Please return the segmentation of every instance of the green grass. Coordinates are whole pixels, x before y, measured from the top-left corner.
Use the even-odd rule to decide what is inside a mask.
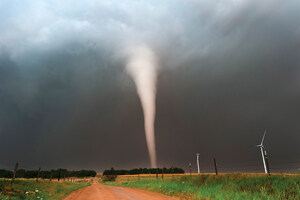
[[[230,200],[235,199],[255,199],[259,200],[270,199],[287,199],[300,200],[300,175],[274,175],[270,176],[245,174],[228,174],[217,176],[213,175],[189,176],[184,176],[174,180],[153,180],[141,179],[140,181],[124,182],[117,184],[112,182],[108,182],[105,184],[124,186],[140,188],[158,192],[171,196],[177,196],[183,199],[226,199]]]
[[[60,199],[64,197],[71,192],[80,188],[84,187],[88,185],[88,183],[79,183],[65,182],[61,182],[45,180],[41,180],[38,182],[35,180],[15,180],[12,185],[10,180],[0,179],[0,200],[24,200],[22,199],[30,200],[34,199],[47,200],[55,200]]]

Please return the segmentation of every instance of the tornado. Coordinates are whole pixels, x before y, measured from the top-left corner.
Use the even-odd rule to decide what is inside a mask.
[[[129,47],[127,50],[127,60],[126,67],[127,71],[132,77],[136,86],[137,92],[142,106],[144,117],[144,126],[147,146],[150,159],[151,167],[156,169],[157,165],[156,158],[155,133],[155,107],[156,91],[157,69],[157,59],[153,51],[146,45],[139,45],[137,46]]]

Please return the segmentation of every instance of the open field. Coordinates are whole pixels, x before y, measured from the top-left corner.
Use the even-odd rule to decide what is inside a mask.
[[[278,174],[269,176],[262,174],[222,174],[218,175],[207,174],[203,175],[195,175],[191,176],[187,175],[175,175],[174,178],[170,175],[164,176],[164,179],[155,176],[142,175],[137,177],[127,176],[119,176],[115,182],[108,182],[105,184],[140,188],[158,192],[171,196],[181,197],[183,199],[296,199],[300,199],[300,175],[288,175]]]
[[[80,181],[80,179],[74,179],[73,182],[69,181],[62,181],[58,182],[57,180],[48,181],[50,180],[41,180],[40,179],[38,183],[35,179],[17,179],[13,181],[6,179],[0,179],[0,200],[11,200],[28,199],[28,200],[32,199],[55,200],[60,199],[64,197],[71,192],[78,189],[89,185],[88,180],[84,180]]]

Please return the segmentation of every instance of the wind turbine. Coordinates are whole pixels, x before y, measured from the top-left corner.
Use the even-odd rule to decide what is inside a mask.
[[[267,153],[263,145],[264,139],[266,134],[266,130],[265,130],[261,143],[261,144],[255,146],[260,148],[263,162],[264,168],[265,173],[271,174],[270,173],[268,162],[268,160]]]

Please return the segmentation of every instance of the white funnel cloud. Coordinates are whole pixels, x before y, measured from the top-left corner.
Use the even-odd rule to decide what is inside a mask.
[[[156,57],[154,53],[148,46],[144,45],[129,47],[126,52],[128,56],[126,67],[128,72],[132,77],[136,85],[138,95],[139,95],[143,110],[144,116],[144,123],[146,138],[147,145],[150,158],[151,165],[152,169],[157,167],[156,158],[155,135],[154,131],[155,115],[155,104],[156,90],[157,68],[157,61]]]

